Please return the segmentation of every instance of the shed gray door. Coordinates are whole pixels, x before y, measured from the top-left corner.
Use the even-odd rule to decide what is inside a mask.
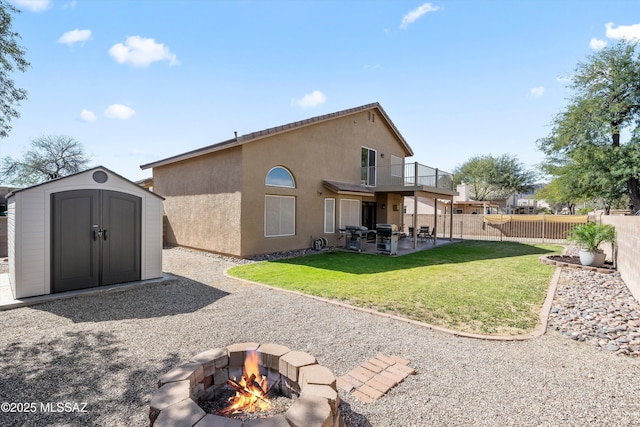
[[[117,283],[140,280],[141,198],[127,194],[105,190],[74,190],[52,194],[52,292],[61,292]]]

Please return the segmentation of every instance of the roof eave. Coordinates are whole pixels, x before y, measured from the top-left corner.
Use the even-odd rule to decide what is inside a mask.
[[[202,155],[208,154],[226,149],[231,147],[240,145],[240,138],[233,138],[233,139],[214,144],[206,147],[193,150],[173,156],[151,163],[140,165],[142,170],[158,167],[177,162],[190,159]]]

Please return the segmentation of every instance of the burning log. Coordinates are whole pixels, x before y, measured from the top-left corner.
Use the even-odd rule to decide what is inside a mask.
[[[252,385],[253,387],[244,386],[237,382],[233,380],[229,379],[227,383],[235,392],[240,394],[246,397],[259,399],[267,403],[269,403],[268,399],[263,394],[262,388],[255,380],[250,382],[249,385]]]
[[[230,405],[220,412],[224,414],[229,414],[243,412],[253,412],[270,409],[271,404],[267,398],[268,387],[266,377],[261,376],[259,381],[257,381],[259,374],[259,365],[257,353],[253,352],[247,354],[243,368],[243,375],[239,381],[228,379],[227,384],[237,393],[229,399]]]

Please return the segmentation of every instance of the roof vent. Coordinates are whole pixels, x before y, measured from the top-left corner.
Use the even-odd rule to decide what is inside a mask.
[[[101,184],[105,183],[108,179],[108,175],[103,171],[99,170],[99,171],[94,172],[92,176],[94,181],[97,183]]]

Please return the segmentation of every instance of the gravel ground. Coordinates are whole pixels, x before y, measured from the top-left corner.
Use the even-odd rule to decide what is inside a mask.
[[[234,263],[224,258],[178,249],[164,251],[164,270],[179,276],[174,283],[81,298],[68,299],[0,313],[0,402],[36,403],[38,413],[0,413],[0,425],[147,426],[148,403],[160,375],[202,351],[243,341],[272,342],[310,353],[339,377],[378,353],[397,354],[409,360],[417,372],[373,404],[364,404],[341,392],[343,414],[351,426],[419,426],[432,425],[525,426],[640,425],[640,359],[608,352],[568,338],[551,329],[541,338],[524,342],[502,342],[460,338],[419,327],[236,281],[222,276],[222,271]],[[41,402],[86,402],[86,413],[40,412]]]

